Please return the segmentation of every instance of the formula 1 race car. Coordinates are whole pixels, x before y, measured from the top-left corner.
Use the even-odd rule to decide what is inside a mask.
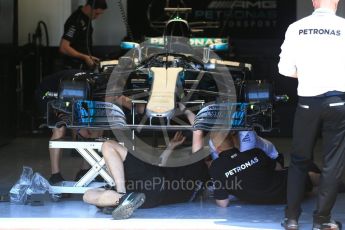
[[[130,51],[117,60],[102,62],[99,73],[89,73],[81,72],[65,78],[61,81],[58,93],[50,93],[58,98],[48,103],[48,126],[53,127],[64,125],[70,128],[127,129],[154,129],[181,130],[186,129],[193,130],[197,129],[208,130],[216,129],[229,130],[247,130],[257,127],[263,131],[270,131],[273,127],[272,121],[274,96],[272,86],[267,83],[247,80],[251,72],[251,64],[222,60],[218,54],[229,50],[229,43],[227,38],[191,38],[189,32],[190,28],[186,21],[178,17],[167,22],[164,36],[157,38],[148,38],[141,44],[130,42],[122,42],[121,47]],[[195,116],[193,124],[180,116],[183,109],[189,109]]]

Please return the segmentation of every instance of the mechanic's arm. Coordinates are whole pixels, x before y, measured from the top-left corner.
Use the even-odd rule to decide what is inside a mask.
[[[203,148],[204,142],[203,134],[202,130],[197,130],[193,131],[192,149],[192,153],[194,153],[198,151]],[[181,103],[178,103],[180,109],[186,116],[190,124],[193,125],[195,118],[195,114],[191,111],[188,109],[187,109],[185,105]]]
[[[222,186],[221,188],[215,188],[214,192],[214,196],[216,203],[216,205],[221,207],[224,208],[228,207],[230,202],[229,195],[229,194],[226,189]],[[223,184],[224,186],[224,183],[217,183],[218,185]],[[219,179],[218,182],[220,182]]]
[[[196,153],[198,151],[203,148],[204,144],[204,140],[203,131],[201,130],[195,130],[197,131],[193,131],[193,135],[192,148],[192,153]]]
[[[195,114],[193,112],[186,108],[186,106],[182,103],[179,102],[178,105],[180,109],[186,116],[188,120],[191,125],[194,123],[195,118]]]
[[[275,171],[280,171],[285,170],[283,166],[278,162],[276,162]]]
[[[226,187],[227,182],[223,175],[224,169],[224,164],[220,164],[220,162],[219,158],[215,160],[214,160],[211,165],[209,169],[209,173],[213,182],[213,187],[214,189],[213,196],[216,202],[216,205],[225,208],[229,206],[230,201],[229,197],[229,193]]]
[[[98,63],[99,61],[99,59],[93,56],[90,56],[86,54],[79,52],[70,45],[70,41],[66,40],[67,39],[62,38],[60,44],[59,51],[64,54],[68,56],[76,58],[81,60],[87,64],[88,66],[93,67],[97,61]]]
[[[167,162],[168,159],[175,148],[180,145],[185,141],[186,137],[185,137],[181,134],[183,133],[179,131],[177,132],[176,132],[174,136],[170,141],[167,147],[161,155],[160,158],[160,163],[157,165],[162,166],[166,166]]]
[[[229,198],[222,200],[216,200],[216,204],[221,207],[225,208],[228,207],[229,203]]]
[[[296,50],[296,45],[294,33],[293,31],[294,29],[290,26],[287,30],[285,35],[285,39],[281,47],[280,60],[278,64],[279,73],[285,76],[294,78],[298,78],[296,63],[296,59],[295,55],[296,53],[295,48]]]
[[[264,154],[263,153],[263,157],[266,162],[268,168],[269,168],[274,171],[280,171],[285,170],[282,165],[278,162],[276,160],[272,159],[266,155]]]

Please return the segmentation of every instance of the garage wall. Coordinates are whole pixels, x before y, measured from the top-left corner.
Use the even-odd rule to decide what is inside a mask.
[[[63,24],[70,14],[80,5],[84,4],[86,0],[19,0],[18,5],[18,19],[19,29],[18,39],[19,45],[25,45],[28,41],[28,33],[34,34],[38,21],[42,20],[47,24],[51,46],[58,46],[63,32]],[[94,21],[94,45],[110,45],[108,46],[119,45],[121,39],[126,35],[126,30],[118,6],[118,0],[108,0],[108,10],[98,19]],[[125,8],[126,6],[126,1],[122,0]]]
[[[1,30],[0,37],[0,44],[11,44],[13,41],[13,29],[12,27],[14,19],[13,11],[14,7],[14,2],[12,1],[0,0],[0,26]]]
[[[20,46],[28,43],[28,33],[34,33],[37,26],[37,23],[41,20],[47,24],[51,46],[58,46],[61,36],[63,32],[63,24],[65,20],[71,13],[71,0],[18,0],[18,43]]]
[[[34,32],[38,21],[43,20],[48,26],[51,46],[58,46],[63,30],[63,25],[66,19],[71,13],[75,9],[80,5],[84,4],[85,0],[18,0],[19,30],[18,39],[20,45],[26,44],[28,40],[28,34]],[[94,34],[94,44],[97,45],[107,46],[118,45],[126,33],[126,29],[121,17],[118,5],[118,0],[108,0],[109,8],[103,16],[94,22],[95,33]],[[302,1],[297,0],[297,18],[301,18],[310,14],[313,10],[311,0]],[[345,17],[345,1],[340,1],[337,14],[341,16]],[[126,9],[126,0],[122,0],[122,1]]]

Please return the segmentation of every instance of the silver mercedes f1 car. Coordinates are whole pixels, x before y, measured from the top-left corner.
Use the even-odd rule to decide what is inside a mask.
[[[98,73],[90,73],[82,72],[65,77],[61,82],[57,93],[49,93],[57,98],[48,103],[48,126],[55,127],[63,125],[72,128],[119,129],[141,129],[193,130],[197,129],[206,130],[247,130],[257,127],[264,131],[270,131],[273,127],[272,119],[274,97],[271,84],[248,80],[251,72],[251,65],[223,59],[221,53],[230,50],[228,38],[196,38],[190,37],[188,22],[178,17],[167,22],[164,35],[157,38],[147,38],[142,44],[131,42],[122,42],[121,48],[128,52],[117,60],[101,62]],[[195,115],[193,124],[182,117],[181,104],[183,109],[188,109]]]

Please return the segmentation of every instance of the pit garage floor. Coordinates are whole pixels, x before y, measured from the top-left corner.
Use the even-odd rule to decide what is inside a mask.
[[[103,214],[95,207],[83,203],[80,195],[74,195],[54,203],[50,199],[46,199],[43,206],[15,205],[8,202],[0,202],[0,229],[120,229],[146,229],[150,230],[159,229],[273,229],[281,229],[279,222],[283,215],[284,205],[254,205],[235,201],[227,208],[218,208],[212,200],[199,200],[195,202],[163,206],[151,209],[138,209],[130,219],[118,221],[112,220],[110,216]],[[14,140],[8,145],[0,147],[0,193],[7,193],[20,175],[23,165],[32,167],[34,171],[40,173],[47,178],[50,170],[48,149],[48,137],[22,137]],[[62,171],[65,179],[73,179],[79,168],[80,158],[71,156],[70,152],[66,151],[62,160]],[[315,200],[315,195],[305,200],[303,204],[303,211],[300,222],[302,229],[311,229],[311,214],[314,208]],[[333,213],[334,218],[345,223],[345,194],[339,194]],[[281,153],[289,153],[291,140],[284,138],[270,138]],[[315,148],[316,155],[315,160],[319,162],[321,146],[319,142]]]

